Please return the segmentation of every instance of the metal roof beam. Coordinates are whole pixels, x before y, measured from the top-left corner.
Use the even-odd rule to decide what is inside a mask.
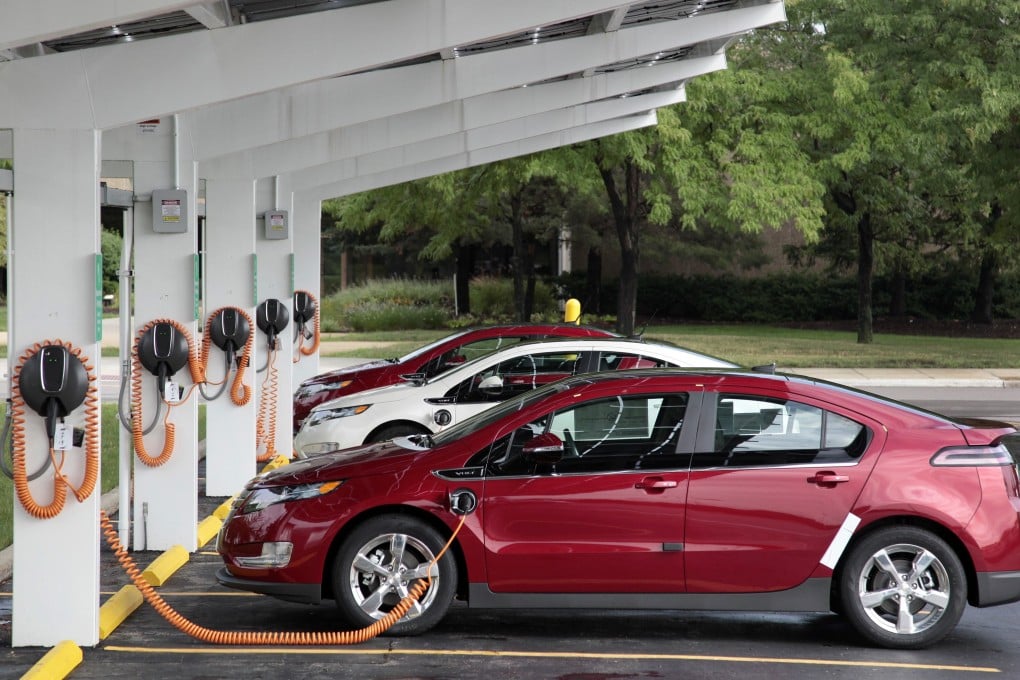
[[[551,149],[654,125],[657,121],[655,111],[647,113],[585,125],[476,151],[467,151],[372,175],[365,175],[299,192],[304,197],[323,200],[401,183]]]
[[[684,101],[684,93],[681,88],[668,91],[627,98],[618,98],[535,115],[498,124],[438,137],[410,144],[361,155],[322,165],[309,167],[289,174],[289,184],[295,191],[381,173],[419,164],[434,158],[448,157],[460,153],[485,154],[484,150],[493,147],[501,147],[531,138],[540,137],[588,125],[630,116]]]
[[[601,66],[662,51],[715,40],[785,19],[782,3],[768,4],[616,31],[612,33],[544,43],[457,58],[330,79],[224,103],[192,112],[190,117],[194,126],[196,158],[202,160],[400,113],[581,72],[593,66]],[[653,73],[660,65],[645,70]]]
[[[204,177],[262,177],[291,172],[307,167],[451,134],[495,125],[538,114],[677,83],[726,67],[725,55],[719,54],[643,68],[605,74],[589,78],[558,81],[525,88],[516,88],[375,119],[325,132],[295,138],[215,158],[201,164],[199,173]]]
[[[109,129],[140,120],[204,106],[306,82],[379,67],[454,46],[600,12],[620,5],[619,0],[458,0],[389,0],[375,3],[234,26],[214,31],[200,31],[10,62],[0,62],[0,90],[15,95],[0,99],[0,121],[14,127],[27,126],[66,129]]]
[[[226,27],[232,25],[232,18],[226,0],[221,0],[218,2],[208,2],[184,8],[186,13],[209,29],[216,29]]]
[[[44,9],[38,0],[0,0],[0,16],[4,17],[0,24],[0,50],[27,45],[67,35],[124,23],[179,10],[195,4],[195,0],[110,0],[46,0]]]

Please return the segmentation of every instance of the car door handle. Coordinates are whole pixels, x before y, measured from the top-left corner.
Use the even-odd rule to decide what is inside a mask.
[[[648,477],[635,484],[635,488],[645,490],[651,492],[661,492],[666,489],[678,487],[678,483],[674,480],[667,480],[660,477]]]
[[[849,476],[836,474],[831,472],[819,472],[807,479],[807,482],[822,486],[834,486],[835,484],[849,482],[850,480]]]

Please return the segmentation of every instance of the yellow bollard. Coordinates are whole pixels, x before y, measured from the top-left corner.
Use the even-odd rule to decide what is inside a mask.
[[[568,323],[580,324],[581,306],[579,300],[572,298],[567,300],[565,304],[564,321]]]

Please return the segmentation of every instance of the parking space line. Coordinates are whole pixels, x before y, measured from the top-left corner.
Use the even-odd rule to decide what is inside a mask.
[[[377,649],[323,647],[148,647],[105,646],[103,650],[112,652],[154,654],[193,654],[197,655],[234,654],[262,655],[267,654],[334,655],[374,655],[441,656],[531,658],[655,661],[681,661],[800,665],[817,666],[875,668],[928,671],[941,671],[983,673],[1002,673],[1001,669],[993,667],[967,666],[871,661],[857,661],[787,657],[744,657],[738,656],[641,653],[544,652],[479,650]]]

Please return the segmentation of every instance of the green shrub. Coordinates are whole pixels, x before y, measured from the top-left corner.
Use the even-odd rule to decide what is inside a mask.
[[[431,329],[509,321],[516,318],[513,299],[513,285],[511,280],[484,277],[472,280],[470,284],[470,300],[471,314],[455,318],[452,281],[428,281],[401,279],[371,281],[325,297],[321,303],[321,328],[327,332],[355,331],[359,332],[410,329]],[[557,321],[561,316],[552,286],[542,281],[536,282],[533,321]]]
[[[443,328],[453,315],[452,294],[452,283],[447,281],[423,281],[402,279],[372,281],[340,291],[328,296],[322,301],[320,314],[322,327],[325,332],[391,330],[422,328]]]
[[[504,278],[480,277],[472,280],[470,284],[470,305],[472,314],[480,318],[504,321],[508,321],[516,318],[513,291],[513,280]],[[539,279],[535,287],[532,320],[553,320],[560,315],[554,292],[554,287]]]
[[[450,317],[450,311],[433,305],[415,306],[402,305],[391,303],[371,303],[347,309],[345,314],[346,324],[352,331],[359,332],[391,331],[413,329],[440,329],[445,328]]]

